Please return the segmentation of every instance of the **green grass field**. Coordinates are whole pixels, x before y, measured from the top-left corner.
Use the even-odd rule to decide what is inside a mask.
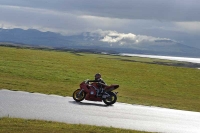
[[[48,94],[55,94],[65,96],[71,96],[75,89],[79,88],[79,83],[86,79],[94,79],[94,74],[99,72],[103,75],[103,79],[109,84],[118,84],[121,86],[118,90],[118,102],[124,102],[134,104],[139,104],[151,106],[157,106],[178,109],[196,111],[200,112],[200,70],[197,69],[171,66],[162,65],[158,65],[154,62],[161,62],[158,64],[169,64],[167,65],[181,64],[174,61],[134,57],[126,57],[107,55],[65,52],[16,48],[0,47],[0,89],[2,88],[12,90],[19,90],[31,92],[36,92]],[[0,133],[8,132],[11,133],[25,132],[23,133],[39,132],[43,133],[48,132],[70,132],[74,133],[83,132],[94,133],[109,132],[129,132],[140,133],[137,131],[127,130],[112,128],[91,126],[87,125],[76,125],[44,121],[7,118],[0,118]]]
[[[48,94],[55,94],[65,96],[72,96],[73,91],[79,87],[79,83],[86,79],[93,79],[95,74],[96,73],[100,72],[107,84],[118,84],[121,86],[118,90],[118,102],[124,102],[134,104],[139,104],[151,106],[155,106],[178,109],[196,111],[200,112],[200,70],[192,68],[188,68],[153,64],[149,64],[156,61],[172,63],[174,62],[163,60],[134,57],[126,57],[107,55],[83,53],[61,52],[55,51],[13,48],[4,47],[0,47],[0,88],[15,90],[19,90],[31,92],[36,92]]]
[[[47,121],[32,120],[28,120],[13,118],[0,118],[0,133],[106,133],[144,133],[146,132],[138,131],[128,130],[116,128],[108,127],[102,127],[85,125],[75,124],[70,124],[62,123]]]

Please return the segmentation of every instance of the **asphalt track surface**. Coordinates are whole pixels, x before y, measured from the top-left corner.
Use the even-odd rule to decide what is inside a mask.
[[[200,133],[200,113],[198,112],[185,111],[170,109],[137,105],[134,105],[122,103],[116,103],[112,106],[107,106],[102,102],[90,102],[85,100],[80,103],[75,102],[72,97],[65,97],[54,95],[48,95],[36,93],[31,93],[19,91],[11,91],[3,89],[0,92],[0,117],[7,117],[31,119],[47,120],[61,122],[77,124],[84,124],[113,127],[121,128],[138,130],[143,131],[158,132],[175,133]]]

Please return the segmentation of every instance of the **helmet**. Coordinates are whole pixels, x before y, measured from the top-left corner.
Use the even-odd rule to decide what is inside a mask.
[[[101,78],[101,74],[100,73],[96,73],[98,74],[95,74],[95,80],[97,80]]]

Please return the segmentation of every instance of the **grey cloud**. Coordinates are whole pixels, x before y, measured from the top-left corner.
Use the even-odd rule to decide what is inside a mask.
[[[0,19],[0,23],[3,27],[4,28],[14,28],[16,27],[26,29],[27,28],[37,29],[43,31],[52,31],[61,33],[66,34],[72,34],[78,32],[83,32],[85,27],[87,27],[88,23],[87,21],[80,17],[72,14],[63,12],[50,10],[46,9],[41,9],[28,7],[8,6],[4,6],[0,5],[1,13],[0,11],[0,16],[4,16]]]
[[[74,34],[82,32],[91,31],[98,29],[115,31],[126,34],[130,33],[137,36],[142,35],[140,38],[145,36],[159,38],[170,38],[170,40],[176,40],[191,46],[199,47],[199,38],[200,28],[199,24],[200,20],[199,13],[200,15],[200,4],[199,0],[58,0],[54,1],[46,0],[0,0],[0,23],[1,27],[20,28],[26,29],[31,28],[46,31],[51,31],[66,34]],[[125,40],[121,39],[122,44],[127,44],[133,40],[126,38]],[[162,43],[169,41],[165,39]]]
[[[12,1],[14,0],[3,0],[0,4],[4,4],[21,6],[25,6],[37,8],[44,8],[48,9],[74,13],[80,15],[88,15],[105,17],[125,19],[148,19],[168,21],[200,21],[200,16],[199,18],[200,10],[200,4],[199,0],[94,0],[58,0],[54,1],[44,0],[38,0],[30,1],[18,0]]]
[[[47,9],[34,8],[30,7],[11,6],[5,5],[0,5],[1,13],[0,11],[0,16],[4,16],[0,19],[0,24],[8,28],[10,27],[6,25],[12,25],[11,29],[12,28],[16,27],[26,29],[24,27],[36,29],[44,31],[47,30],[61,33],[66,34],[74,34],[86,31],[90,31],[98,29],[104,29],[102,30],[111,29],[115,30],[121,28],[128,23],[126,20],[120,19],[115,19],[99,17],[91,16],[79,16],[70,12],[65,12]]]
[[[112,45],[112,46],[116,45],[121,46],[126,46],[141,45],[145,44],[152,45],[161,45],[159,44],[166,45],[177,44],[178,42],[174,40],[172,40],[168,38],[161,38],[149,36],[143,35],[136,35],[132,33],[121,33],[114,31],[110,31],[96,30],[98,31],[94,31],[93,34],[88,35],[92,37],[98,35],[100,36],[100,38],[99,40],[103,42],[106,42]]]

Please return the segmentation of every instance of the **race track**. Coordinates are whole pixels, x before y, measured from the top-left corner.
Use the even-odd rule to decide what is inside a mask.
[[[2,89],[0,92],[0,117],[12,117],[30,119],[35,119],[48,120],[68,123],[79,124],[79,123],[84,124],[103,126],[114,127],[146,131],[156,132],[177,133],[200,133],[200,113],[198,112],[185,111],[169,109],[156,107],[151,107],[138,105],[134,105],[122,103],[117,103],[112,106],[107,106],[102,102],[89,102],[84,100],[82,103],[76,103],[72,97],[65,97],[53,95],[48,95],[36,93],[31,93],[19,91],[11,91]]]

